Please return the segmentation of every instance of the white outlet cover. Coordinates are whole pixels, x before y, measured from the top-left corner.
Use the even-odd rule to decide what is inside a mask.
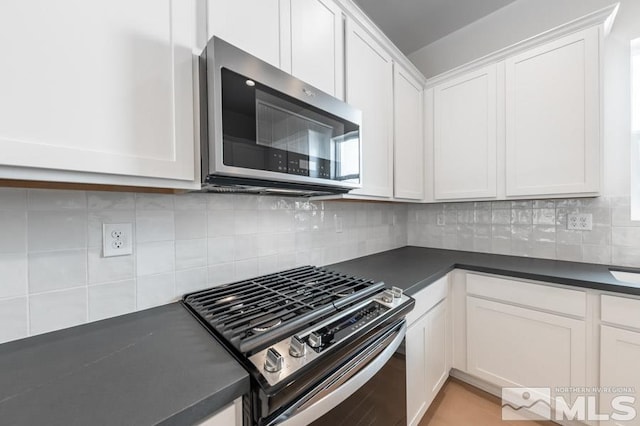
[[[572,230],[576,230],[589,231],[593,229],[593,222],[591,213],[581,213],[577,214],[569,214],[567,217],[567,229]]]
[[[133,253],[132,240],[132,223],[106,224],[103,224],[103,257],[109,257],[126,255],[130,255]]]

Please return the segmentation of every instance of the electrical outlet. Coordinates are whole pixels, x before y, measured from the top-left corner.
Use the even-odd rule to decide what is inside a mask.
[[[444,226],[445,224],[445,216],[443,212],[441,212],[437,214],[437,226]]]
[[[132,223],[122,223],[120,224],[103,224],[103,256],[108,257],[126,255],[130,255],[133,253],[132,244]]]
[[[567,217],[567,229],[572,230],[589,230],[589,231],[593,229],[592,220],[592,213],[582,213],[580,214],[569,214]]]

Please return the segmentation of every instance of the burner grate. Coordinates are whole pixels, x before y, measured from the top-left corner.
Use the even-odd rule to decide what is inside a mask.
[[[184,301],[205,323],[242,353],[250,353],[264,348],[273,342],[278,341],[307,326],[313,321],[365,297],[384,288],[384,284],[358,277],[352,277],[330,270],[310,266],[306,266],[264,276],[220,286],[186,295]]]

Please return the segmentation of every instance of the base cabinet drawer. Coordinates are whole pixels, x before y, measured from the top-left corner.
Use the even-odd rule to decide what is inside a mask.
[[[467,331],[468,373],[498,386],[509,387],[555,387],[584,386],[586,379],[586,326],[584,321],[483,299],[467,295]]]
[[[229,405],[221,409],[208,418],[197,424],[196,426],[240,426],[242,423],[242,415],[241,408],[242,400],[239,398]]]

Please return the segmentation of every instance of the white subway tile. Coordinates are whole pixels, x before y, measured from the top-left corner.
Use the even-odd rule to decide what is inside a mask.
[[[235,234],[238,235],[254,234],[258,232],[258,210],[237,210],[234,212],[235,230]]]
[[[234,212],[230,210],[215,210],[208,212],[208,220],[207,224],[208,234],[209,237],[214,237],[234,235],[235,229],[235,225]]]
[[[130,255],[103,258],[102,248],[90,248],[88,251],[88,284],[94,284],[126,280],[134,277],[134,257]]]
[[[256,258],[258,254],[256,239],[256,235],[241,235],[234,237],[234,260],[246,260],[252,258]]]
[[[230,262],[234,260],[235,247],[234,242],[234,237],[228,236],[227,237],[209,238],[207,251],[208,253],[208,264],[211,265]]]
[[[207,234],[207,212],[203,210],[201,211],[183,211],[175,211],[175,236],[176,240],[182,240],[206,238]]]
[[[88,291],[89,309],[89,321],[95,321],[132,312],[136,309],[136,288],[134,279],[102,284],[89,287]]]
[[[184,194],[174,195],[174,206],[175,210],[186,210],[190,211],[197,210],[206,210],[207,206],[207,194],[201,193],[194,194]]]
[[[233,262],[221,264],[214,265],[208,266],[208,283],[212,285],[217,285],[229,283],[234,281],[235,266]]]
[[[0,210],[0,234],[3,238],[0,238],[0,253],[25,253],[27,249],[27,219],[25,211],[19,210]]]
[[[140,243],[137,246],[136,262],[137,268],[137,276],[149,275],[174,271],[175,265],[175,246],[173,241],[162,242]]]
[[[114,192],[99,191],[95,192],[87,192],[89,210],[133,210],[135,207],[135,195],[131,193],[122,193]]]
[[[28,258],[29,282],[29,292],[33,294],[54,290],[76,287],[86,285],[87,275],[87,249],[80,249],[78,250],[68,250],[62,251],[30,253]]]
[[[86,211],[80,210],[62,210],[58,211],[30,211],[28,214],[28,248],[30,252],[39,251],[71,249],[82,248],[87,247],[87,215]]]
[[[48,190],[32,189],[28,191],[28,208],[31,210],[46,210],[69,209],[87,209],[87,197],[85,191],[65,190]]]
[[[27,293],[27,258],[25,254],[9,254],[7,255],[0,255],[0,298],[7,298],[21,296],[25,296]]]
[[[590,245],[586,244],[582,246],[583,255],[582,257],[584,262],[602,264],[608,265],[611,264],[612,253],[611,246],[605,245]]]
[[[612,245],[616,246],[631,247],[640,247],[640,228],[628,227],[612,227]]]
[[[176,271],[175,276],[176,293],[179,296],[192,292],[208,288],[210,286],[207,279],[207,268],[199,268],[195,269],[191,269],[179,271]]]
[[[137,278],[137,310],[145,309],[173,302],[176,298],[175,291],[175,278],[174,273],[167,273],[163,274],[143,276]]]
[[[632,247],[612,246],[612,264],[622,266],[628,266],[637,268],[640,267],[640,247]]]
[[[28,315],[27,298],[25,297],[10,299],[0,300],[0,343],[6,342],[26,337],[28,336]]]
[[[174,206],[173,201],[174,201],[172,195],[158,194],[136,194],[136,210],[173,210]]]
[[[207,238],[203,238],[198,240],[176,240],[176,270],[199,268],[207,265]]]
[[[138,243],[165,241],[175,240],[175,232],[174,211],[149,210],[136,210],[136,239]]]
[[[7,188],[0,188],[0,210],[14,209],[17,210],[25,210],[27,207],[27,190],[23,189]]]
[[[228,194],[207,194],[207,206],[209,210],[233,210],[234,206],[234,195]]]
[[[235,262],[235,269],[234,278],[236,281],[243,280],[255,277],[259,275],[258,270],[258,260],[259,259],[255,258],[248,259]]]
[[[29,296],[30,333],[34,335],[65,328],[85,323],[87,320],[87,288],[77,288],[75,289],[45,293]]]
[[[260,275],[265,275],[273,273],[278,272],[280,269],[278,265],[278,255],[272,255],[268,256],[258,257],[258,271]]]

